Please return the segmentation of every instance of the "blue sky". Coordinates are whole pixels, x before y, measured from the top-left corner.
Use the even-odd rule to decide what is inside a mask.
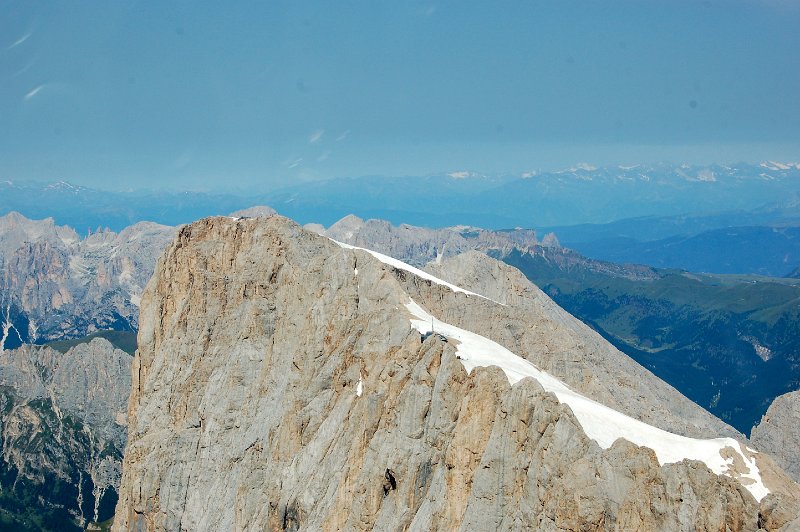
[[[204,188],[269,187],[303,180],[353,175],[413,175],[467,169],[490,173],[562,168],[582,161],[598,164],[651,162],[655,160],[701,162],[800,158],[800,0],[565,2],[236,2],[224,9],[211,2],[74,2],[2,1],[0,10],[0,179],[65,180],[103,188],[174,187]]]

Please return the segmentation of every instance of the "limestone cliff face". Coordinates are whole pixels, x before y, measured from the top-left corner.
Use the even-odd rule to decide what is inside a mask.
[[[154,268],[157,257],[174,235],[176,228],[140,221],[117,234],[109,231],[97,232],[82,239],[70,228],[56,226],[52,219],[32,221],[14,212],[0,218],[0,344],[0,351],[27,343],[83,336],[99,329],[119,328],[136,329],[138,320],[138,305],[144,287]]]
[[[572,411],[530,378],[512,386],[498,367],[478,368],[468,375],[456,354],[457,343],[435,334],[423,338],[410,324],[406,304],[412,299],[442,320],[502,342],[524,327],[518,309],[454,290],[380,261],[365,251],[345,249],[279,216],[262,219],[207,218],[184,228],[161,258],[142,300],[138,351],[133,365],[128,417],[129,434],[114,530],[483,530],[506,529],[575,530],[755,530],[768,521],[776,530],[791,521],[797,489],[780,471],[762,467],[774,492],[759,505],[739,481],[712,473],[702,462],[686,461],[660,466],[653,451],[619,440],[606,450],[587,437]],[[650,409],[686,433],[708,430],[708,421],[682,418],[683,406],[652,405],[653,395],[641,394],[642,413]],[[536,362],[532,336],[507,346]],[[552,325],[531,322],[541,340]]]
[[[798,482],[800,482],[800,390],[777,397],[772,403],[760,423],[753,428],[751,435],[753,443],[760,449],[771,454],[777,463]]]
[[[112,512],[121,475],[121,460],[126,438],[126,420],[125,413],[130,381],[130,355],[115,348],[105,339],[97,338],[88,343],[78,345],[62,353],[48,347],[30,346],[0,352],[0,492],[4,494],[3,505],[7,510],[51,516],[60,529],[68,530],[72,521],[79,524],[108,518]]]

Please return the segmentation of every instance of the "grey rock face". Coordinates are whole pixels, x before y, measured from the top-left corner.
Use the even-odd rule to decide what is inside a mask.
[[[517,353],[526,353],[529,360],[587,396],[635,418],[668,431],[692,437],[728,436],[745,441],[744,435],[706,411],[606,341],[596,332],[561,308],[548,296],[526,278],[519,270],[475,250],[429,265],[425,268],[436,276],[504,304],[502,321],[491,315],[474,321],[473,331],[491,338]]]
[[[411,299],[444,321],[502,341],[520,331],[523,310],[461,293],[381,262],[365,251],[344,249],[278,216],[255,220],[205,219],[183,228],[161,258],[143,297],[137,355],[134,360],[129,408],[129,434],[114,530],[523,530],[757,530],[760,506],[740,483],[715,475],[703,463],[687,461],[660,467],[652,451],[619,440],[606,451],[587,438],[571,410],[529,378],[511,387],[499,367],[479,368],[468,375],[455,355],[456,345],[433,334],[422,341],[403,306]],[[768,496],[772,508],[761,508],[777,528],[788,524],[797,486],[790,482],[768,480],[786,500]],[[643,394],[639,401],[691,432],[692,420],[680,421],[680,408],[650,404],[651,395]],[[534,360],[532,335],[507,347]],[[558,319],[529,324],[545,342]],[[556,351],[580,359],[586,350],[564,347]]]
[[[45,494],[39,501],[44,511],[64,507],[77,523],[99,519],[102,505],[107,515],[109,506],[114,502],[121,475],[121,460],[126,438],[126,407],[130,383],[130,355],[115,348],[105,339],[97,338],[88,343],[77,345],[63,354],[47,347],[28,346],[0,352],[0,426],[3,479],[8,482],[3,489],[21,496],[31,487]]]
[[[322,233],[329,238],[352,245],[376,250],[415,266],[423,266],[429,262],[456,255],[469,250],[494,250],[503,253],[516,249],[526,252],[536,248],[538,244],[534,230],[518,229],[511,231],[492,231],[473,227],[461,226],[438,229],[432,229],[407,225],[394,226],[383,220],[371,220],[365,221],[351,214],[340,220]],[[314,232],[319,232],[317,227],[308,227]]]
[[[772,403],[759,424],[754,427],[751,433],[751,440],[756,447],[772,455],[776,462],[797,481],[800,482],[800,390],[777,397]]]
[[[274,215],[276,211],[270,207],[266,206],[254,206],[248,208],[236,211],[230,214],[231,217],[238,218],[244,218],[267,217]]]
[[[125,327],[135,329],[138,323],[138,306],[144,286],[152,273],[158,255],[172,238],[177,229],[148,222],[136,223],[118,234],[109,231],[93,233],[82,240],[71,228],[55,226],[52,219],[32,222],[15,212],[0,218],[0,321],[2,325],[0,350],[23,343],[84,336],[98,329]]]
[[[472,250],[479,251],[496,256],[504,256],[513,251],[537,255],[564,268],[577,264],[588,270],[618,277],[634,279],[653,279],[659,276],[652,267],[630,264],[620,265],[586,258],[571,250],[561,247],[555,235],[550,232],[539,243],[534,230],[524,229],[494,231],[465,226],[458,226],[439,229],[432,229],[407,225],[394,226],[383,220],[362,220],[352,214],[341,219],[326,230],[317,224],[307,224],[306,229],[344,243],[377,251],[419,267]]]

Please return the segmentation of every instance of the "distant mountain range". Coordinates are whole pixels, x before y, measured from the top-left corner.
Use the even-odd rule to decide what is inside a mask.
[[[0,219],[0,351],[26,344],[80,337],[101,329],[134,330],[138,328],[139,300],[161,251],[174,236],[176,228],[148,222],[139,222],[118,233],[101,231],[82,238],[70,227],[56,225],[52,218],[33,221],[13,211]]]
[[[555,233],[562,244],[597,259],[720,273],[748,273],[783,277],[800,265],[797,229],[800,225],[800,164],[768,163],[723,166],[662,165],[595,168],[586,164],[556,172],[488,176],[466,171],[419,177],[358,177],[309,182],[261,193],[226,193],[150,191],[110,192],[59,182],[52,184],[0,182],[0,215],[14,210],[32,219],[53,217],[56,223],[70,225],[82,236],[103,227],[117,232],[143,219],[175,227],[209,215],[223,215],[256,204],[270,205],[280,213],[302,223],[316,222],[328,226],[349,214],[434,228],[461,225],[500,229],[520,227]]]
[[[0,182],[0,214],[14,210],[32,218],[54,217],[57,223],[70,225],[80,232],[100,226],[118,230],[138,221],[147,220],[169,225],[188,223],[203,216],[220,215],[255,204],[268,205],[301,223],[316,222],[329,225],[349,214],[401,223],[438,227],[467,224],[493,229],[520,227],[534,228],[604,223],[640,216],[670,216],[697,213],[704,215],[758,209],[770,204],[793,205],[795,214],[800,203],[800,164],[769,163],[753,164],[742,163],[730,166],[661,165],[596,168],[586,165],[555,172],[512,174],[492,176],[463,172],[417,177],[359,177],[307,182],[266,192],[229,194],[218,193],[146,191],[108,192],[61,182],[47,184],[33,183]]]
[[[644,241],[623,237],[588,240],[577,242],[561,239],[563,244],[593,258],[620,263],[639,263],[664,268],[678,268],[696,272],[711,272],[721,274],[738,274],[743,273],[777,277],[789,276],[800,263],[800,227],[747,226],[719,228],[693,235],[677,235],[653,241]]]

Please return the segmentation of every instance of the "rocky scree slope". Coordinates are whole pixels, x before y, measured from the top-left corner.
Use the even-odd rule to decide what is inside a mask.
[[[105,339],[98,338],[62,353],[48,347],[26,345],[18,349],[0,352],[0,509],[0,523],[15,529],[77,529],[90,521],[104,520],[112,516],[121,475],[121,461],[126,439],[126,408],[130,385],[130,355],[115,348]]]
[[[512,307],[446,286],[426,275],[362,250],[346,248],[306,231],[287,219],[276,216],[258,220],[205,219],[183,228],[161,258],[143,296],[138,351],[133,363],[128,436],[114,530],[375,529],[595,529],[748,530],[787,527],[796,516],[797,487],[763,455],[753,453],[735,442],[724,448],[730,476],[714,474],[704,463],[690,460],[660,465],[653,451],[619,439],[606,449],[588,437],[571,409],[529,377],[512,386],[503,370],[494,366],[467,371],[459,358],[462,341],[427,332],[409,309],[425,309],[453,331],[475,330],[502,344],[499,334]],[[681,409],[652,403],[643,395],[642,410],[658,411],[663,423],[686,432],[708,430],[681,417]],[[754,474],[754,460],[763,483],[772,493],[756,501],[746,486],[745,471]],[[536,363],[537,355],[511,345],[519,353]]]

